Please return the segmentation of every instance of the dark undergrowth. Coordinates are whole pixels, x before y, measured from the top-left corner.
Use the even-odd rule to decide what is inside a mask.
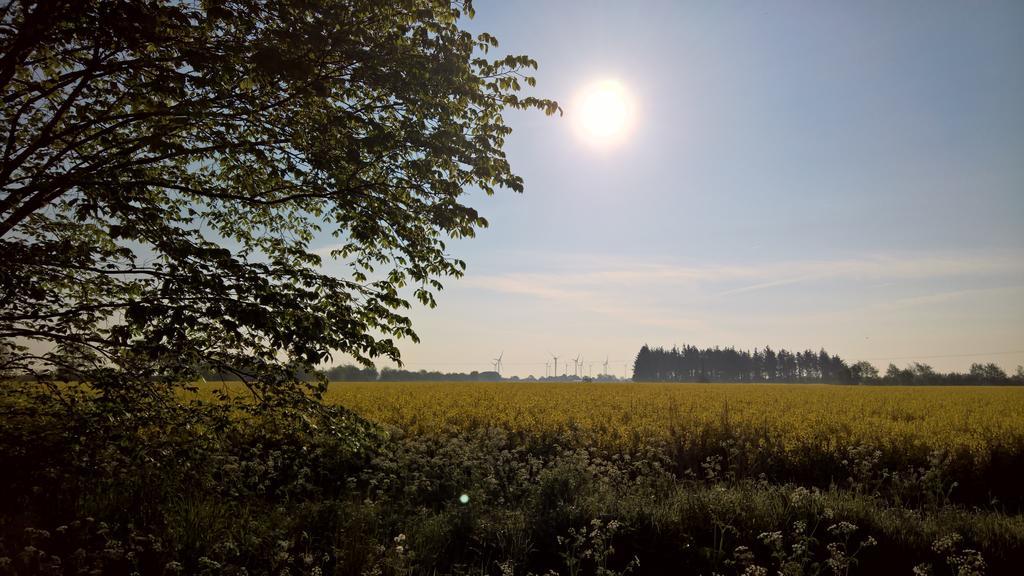
[[[663,444],[612,452],[556,438],[527,438],[491,428],[425,438],[378,430],[340,408],[284,411],[241,417],[222,406],[196,404],[147,418],[84,399],[67,406],[48,397],[5,390],[0,418],[0,574],[594,574],[1016,574],[1024,563],[1024,517],[996,500],[983,506],[956,500],[960,480],[978,483],[977,471],[959,471],[950,455],[930,454],[922,461],[893,463],[871,446],[846,447],[840,460],[802,480],[789,467],[786,478],[748,474],[742,462],[757,456],[742,437],[709,436],[703,454]]]

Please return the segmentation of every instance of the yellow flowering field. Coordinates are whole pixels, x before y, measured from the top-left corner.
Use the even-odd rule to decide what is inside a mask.
[[[997,448],[1017,452],[1024,449],[1024,389],[1001,387],[865,387],[795,384],[554,383],[380,382],[329,384],[326,401],[343,404],[370,420],[414,434],[497,426],[516,433],[565,435],[612,448],[652,440],[689,439],[711,430],[728,429],[749,438],[762,438],[792,449],[866,444],[889,449],[923,448],[972,453],[982,457]]]

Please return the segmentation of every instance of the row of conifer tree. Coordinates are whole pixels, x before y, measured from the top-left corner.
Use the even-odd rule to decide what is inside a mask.
[[[1024,367],[1018,366],[1016,373],[1010,375],[994,363],[973,363],[969,372],[938,372],[928,365],[916,362],[902,369],[892,363],[883,375],[871,364],[863,361],[849,364],[837,355],[831,355],[823,349],[817,352],[810,350],[791,352],[785,349],[774,350],[770,347],[748,351],[728,347],[700,348],[688,345],[668,349],[660,347],[654,348],[644,345],[635,359],[633,381],[698,382],[795,382],[850,384],[920,385],[1024,385]]]
[[[721,382],[803,382],[852,383],[853,376],[847,363],[837,355],[830,355],[823,349],[818,352],[807,350],[800,352],[791,352],[785,349],[774,350],[769,346],[751,351],[715,347],[702,349],[695,346],[686,345],[669,349],[644,345],[638,353],[634,366],[634,380],[640,381]]]

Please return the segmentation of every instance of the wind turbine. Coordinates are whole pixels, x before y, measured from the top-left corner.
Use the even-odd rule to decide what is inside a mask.
[[[603,364],[603,372],[606,376],[608,373],[608,357],[606,354],[606,359]]]
[[[496,372],[500,374],[501,368],[501,363],[503,355],[503,350],[499,355],[499,357],[495,358],[492,363]]]
[[[549,355],[551,355],[554,361],[554,370],[553,374],[556,378],[558,375],[558,357],[549,352]]]
[[[574,361],[574,376],[579,377],[581,355],[578,354],[578,355]]]

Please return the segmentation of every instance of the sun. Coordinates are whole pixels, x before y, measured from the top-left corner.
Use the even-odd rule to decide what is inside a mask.
[[[598,146],[609,146],[621,142],[633,123],[634,109],[632,98],[622,83],[612,79],[605,79],[590,84],[581,91],[573,111],[568,112],[574,116],[577,130],[582,138],[589,143]]]

